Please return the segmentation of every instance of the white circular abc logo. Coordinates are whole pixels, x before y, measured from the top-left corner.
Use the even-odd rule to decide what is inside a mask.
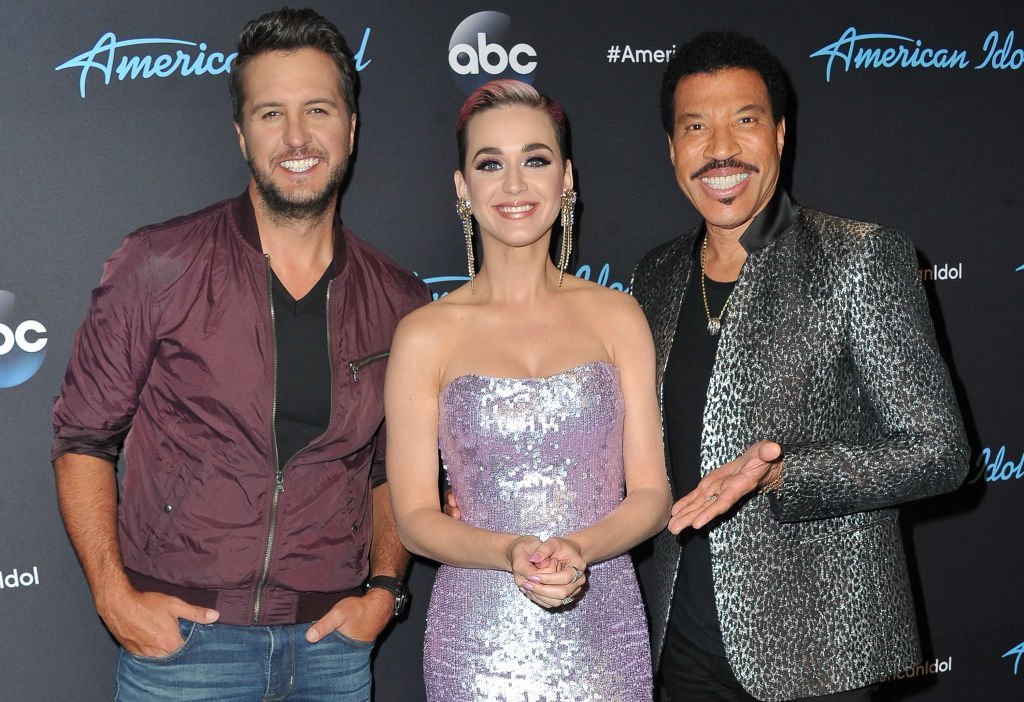
[[[532,75],[537,66],[537,52],[531,45],[524,43],[512,43],[510,38],[511,16],[493,11],[482,11],[469,16],[460,23],[451,36],[448,55],[449,63],[459,87],[468,93],[492,79],[503,77],[532,82]]]
[[[0,357],[9,353],[16,347],[28,353],[35,353],[43,349],[47,343],[47,338],[44,336],[47,330],[40,322],[33,320],[25,320],[13,328],[6,324],[0,322]]]
[[[0,388],[14,387],[31,378],[41,367],[45,356],[45,348],[48,342],[46,326],[35,320],[12,321],[14,310],[15,295],[7,291],[0,290],[0,321],[0,350]]]

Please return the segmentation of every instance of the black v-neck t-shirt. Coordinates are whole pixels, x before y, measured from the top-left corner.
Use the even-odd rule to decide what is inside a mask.
[[[272,297],[277,363],[277,398],[275,430],[278,448],[279,467],[283,467],[296,453],[327,430],[331,412],[331,361],[328,345],[327,315],[328,293],[333,266],[329,265],[321,278],[307,294],[299,300],[295,300],[278,278],[273,274]]]

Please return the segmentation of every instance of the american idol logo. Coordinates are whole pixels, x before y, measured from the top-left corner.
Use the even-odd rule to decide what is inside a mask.
[[[1009,454],[1005,445],[1001,445],[998,449],[986,447],[982,449],[976,461],[977,472],[968,479],[967,483],[975,483],[982,479],[987,482],[1000,482],[1024,479],[1024,452],[1018,460],[1013,458],[1014,454]]]
[[[494,11],[482,11],[465,18],[456,28],[450,38],[448,60],[458,86],[467,94],[490,80],[498,78],[514,78],[531,84],[537,65],[537,52],[530,44],[514,41],[511,29],[512,21],[509,15]]]
[[[1014,675],[1018,675],[1019,666],[1021,658],[1024,654],[1024,642],[1021,642],[1002,655],[1002,658],[1008,658],[1013,656],[1014,664],[1013,671]]]
[[[184,76],[215,75],[229,72],[235,53],[212,52],[207,54],[208,47],[206,43],[167,38],[146,38],[119,40],[113,32],[104,33],[92,48],[62,63],[53,70],[58,71],[77,68],[81,70],[79,80],[80,96],[85,99],[88,74],[95,68],[102,75],[104,84],[109,85],[113,77],[119,81],[168,77],[173,75]],[[158,47],[166,51],[145,53]],[[166,48],[173,47],[173,53]],[[189,47],[186,51],[179,47]]]
[[[929,46],[921,39],[896,34],[878,33],[861,34],[852,26],[846,29],[837,40],[810,54],[811,58],[826,58],[825,76],[826,82],[830,82],[834,66],[845,72],[867,69],[945,69],[960,70],[969,68],[972,64],[967,49]],[[982,59],[974,69],[1017,70],[1024,66],[1024,50],[1015,46],[1015,33],[1011,30],[1003,37],[998,30],[992,30],[982,44]]]
[[[935,675],[952,671],[953,658],[950,655],[947,659],[943,660],[937,658],[930,661],[924,661],[916,665],[895,674],[887,675],[882,678],[883,682],[888,681],[909,679],[929,675]]]
[[[79,82],[80,96],[85,99],[88,75],[95,70],[101,76],[104,85],[110,85],[112,80],[121,81],[143,79],[228,74],[237,53],[210,52],[207,43],[170,38],[143,38],[119,40],[113,32],[107,32],[101,36],[93,47],[55,67],[55,71],[80,69]],[[364,31],[360,48],[354,57],[357,70],[362,70],[372,62],[364,57],[371,32],[368,26]]]
[[[622,282],[614,281],[610,281],[610,264],[605,263],[601,268],[597,274],[596,283],[602,286],[621,291],[628,292],[627,288]],[[576,273],[577,277],[590,281],[591,279],[591,267],[586,264],[579,267]]]
[[[0,590],[36,586],[40,584],[38,566],[33,566],[30,571],[27,569],[20,572],[16,568],[9,572],[0,571]]]
[[[919,269],[918,273],[921,281],[946,281],[961,280],[963,277],[963,262],[958,262],[954,264],[945,263],[941,266],[936,264],[930,267]]]
[[[439,299],[458,287],[469,281],[468,275],[442,275],[431,277],[421,277],[421,279],[430,289],[434,300]],[[594,282],[605,287],[621,291],[626,291],[626,287],[622,282],[610,280],[611,268],[610,263],[605,263],[600,269]],[[584,264],[577,269],[575,276],[587,280],[591,280],[592,270],[590,264]],[[419,273],[413,274],[420,278]]]
[[[45,326],[40,321],[20,319],[14,316],[15,296],[12,292],[0,290],[0,388],[9,388],[22,384],[32,377],[41,367],[45,359],[48,338]]]

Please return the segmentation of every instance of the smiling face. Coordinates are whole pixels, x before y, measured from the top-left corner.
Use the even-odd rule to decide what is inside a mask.
[[[241,149],[252,171],[250,190],[257,205],[261,205],[273,215],[290,220],[316,219],[333,209],[339,188],[344,180],[353,146],[356,117],[350,114],[340,89],[338,68],[326,53],[308,48],[290,52],[269,52],[255,56],[246,66],[244,77],[244,102],[240,123],[236,124]]]
[[[678,82],[675,92],[675,125],[669,139],[670,155],[680,187],[705,220],[710,230],[728,230],[739,236],[770,200],[776,189],[785,132],[784,118],[775,125],[767,89],[759,73],[748,69],[730,68],[714,72],[689,75]]]
[[[555,130],[550,117],[543,109],[515,105],[488,109],[472,117],[466,127],[467,155],[463,170],[454,173],[457,196],[470,201],[483,238],[494,238],[509,247],[520,247],[534,243],[549,233],[560,210],[562,189],[572,188],[571,166],[558,149]]]

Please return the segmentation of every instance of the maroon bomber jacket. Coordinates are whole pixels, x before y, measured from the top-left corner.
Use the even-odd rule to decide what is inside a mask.
[[[329,429],[276,471],[273,425],[275,361],[269,263],[262,254],[251,199],[247,194],[130,234],[107,262],[85,319],[75,339],[60,398],[55,402],[53,458],[69,452],[116,461],[122,449],[125,467],[118,518],[120,543],[127,572],[138,590],[172,593],[194,604],[219,609],[222,623],[275,625],[317,619],[343,595],[358,587],[367,575],[371,524],[370,485],[384,481],[383,381],[388,351],[397,321],[429,298],[424,285],[336,222],[334,273],[328,292],[328,340],[334,373]]]

